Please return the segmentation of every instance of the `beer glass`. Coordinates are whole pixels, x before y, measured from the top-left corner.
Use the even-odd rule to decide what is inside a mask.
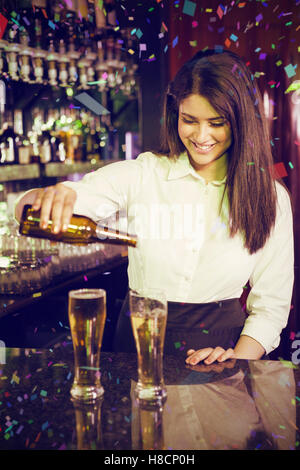
[[[144,289],[138,292],[131,289],[129,293],[130,313],[131,323],[137,351],[138,367],[138,380],[135,392],[137,401],[141,404],[143,403],[148,404],[152,403],[155,404],[164,402],[166,398],[166,390],[163,377],[163,351],[167,317],[167,302],[164,293],[156,289]]]
[[[106,292],[102,289],[81,289],[69,291],[69,306],[68,310],[71,333],[74,351],[75,371],[74,381],[71,390],[72,397],[80,402],[89,403],[93,402],[103,395],[104,391],[100,379],[100,353],[106,317]]]

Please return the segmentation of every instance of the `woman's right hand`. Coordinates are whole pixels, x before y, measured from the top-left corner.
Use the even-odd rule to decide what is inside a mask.
[[[23,198],[18,203],[15,211],[17,220],[20,219],[20,213],[21,215],[25,204],[31,204],[34,210],[41,210],[40,224],[41,228],[46,228],[49,220],[52,220],[52,232],[57,233],[61,231],[66,231],[73,213],[74,206],[77,196],[75,191],[61,183],[56,184],[56,185],[43,188],[37,188],[25,194]]]

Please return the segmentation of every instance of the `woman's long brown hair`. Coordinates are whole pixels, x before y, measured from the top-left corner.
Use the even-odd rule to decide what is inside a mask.
[[[204,52],[199,52],[179,70],[173,81],[169,84],[164,103],[164,115],[162,131],[162,144],[158,155],[163,154],[175,159],[186,150],[178,134],[178,112],[180,102],[192,94],[199,94],[206,98],[214,109],[230,123],[232,135],[232,144],[229,150],[227,177],[220,209],[227,189],[229,206],[230,228],[231,238],[238,232],[243,234],[246,247],[251,255],[264,246],[274,225],[276,217],[276,204],[277,198],[275,184],[272,174],[273,159],[267,122],[265,118],[262,99],[255,78],[240,57],[229,51],[218,53],[212,50],[208,50]]]

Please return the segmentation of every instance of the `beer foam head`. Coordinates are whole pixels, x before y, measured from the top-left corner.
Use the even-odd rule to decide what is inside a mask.
[[[79,289],[77,290],[71,291],[70,290],[69,295],[71,298],[89,300],[93,300],[99,298],[105,297],[107,295],[106,294],[105,290],[101,289]]]

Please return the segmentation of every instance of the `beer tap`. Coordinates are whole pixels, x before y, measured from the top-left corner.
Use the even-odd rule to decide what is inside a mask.
[[[7,48],[6,53],[8,64],[8,72],[11,79],[14,80],[18,81],[19,80],[18,69],[18,63],[17,61],[18,53],[20,50],[20,45],[18,44],[9,44]]]
[[[47,57],[46,58],[48,62],[48,71],[49,85],[54,86],[58,85],[57,78],[57,71],[56,64],[59,60],[59,55],[55,53],[54,39],[52,35],[50,34],[48,53]]]
[[[58,84],[57,79],[57,72],[55,58],[54,54],[52,53],[47,56],[48,66],[48,73],[49,83],[51,86],[55,86]]]
[[[25,82],[30,82],[30,75],[31,69],[30,62],[30,58],[32,54],[31,48],[29,46],[29,36],[25,28],[24,27],[20,34],[20,50],[19,54],[20,68],[20,78]]]
[[[103,39],[98,41],[97,46],[98,44],[98,58],[97,62],[95,66],[97,74],[98,88],[100,92],[107,90],[107,78],[108,76],[106,63],[104,58],[104,54]]]
[[[35,77],[34,82],[37,83],[43,83],[44,69],[44,60],[46,59],[47,55],[46,51],[44,51],[41,49],[34,49],[32,57],[34,74]]]
[[[86,50],[85,55],[87,62],[87,80],[88,82],[92,82],[94,81],[95,71],[94,64],[97,58],[97,54],[92,50],[92,46],[90,41],[89,39],[86,43]]]
[[[115,43],[115,67],[117,71],[116,76],[116,85],[119,86],[122,84],[123,80],[124,69],[126,65],[126,62],[122,60],[122,46],[123,40],[119,38],[116,38]]]
[[[116,71],[115,66],[116,64],[114,58],[114,40],[112,36],[107,37],[106,46],[107,55],[106,62],[108,71],[107,82],[109,88],[114,88],[116,85]]]
[[[96,54],[91,52],[87,54],[87,58],[89,63],[87,69],[87,76],[88,82],[93,82],[94,80],[95,73],[94,64],[96,58]]]
[[[0,44],[0,75],[2,76],[4,69],[5,62],[4,59],[4,55],[2,49],[2,44]]]
[[[69,84],[73,85],[77,82],[78,78],[77,66],[77,62],[80,57],[80,52],[75,51],[74,32],[74,28],[72,22],[72,17],[71,19],[71,24],[69,25],[68,32],[68,40],[69,42],[68,47],[68,51],[67,55],[69,64],[69,68],[68,72],[69,76]]]
[[[81,58],[78,63],[79,73],[79,78],[80,84],[78,88],[81,89],[87,89],[90,87],[87,85],[88,77],[87,71],[90,64],[90,62],[85,58]]]
[[[67,56],[66,55],[66,49],[65,44],[63,39],[61,39],[59,45],[59,60],[58,58],[59,64],[59,75],[60,85],[65,87],[68,86],[67,80],[68,78],[68,73],[67,66],[69,62],[69,60]]]

